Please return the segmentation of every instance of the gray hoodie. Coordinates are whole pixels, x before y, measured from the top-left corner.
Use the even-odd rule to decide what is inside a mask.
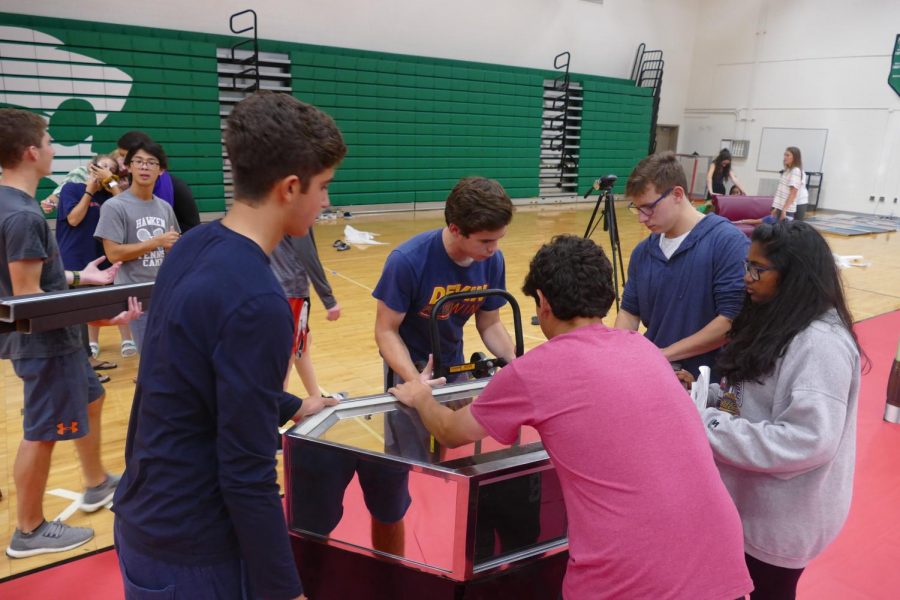
[[[850,506],[855,459],[857,405],[860,375],[860,359],[855,343],[832,309],[813,322],[793,339],[772,373],[761,383],[745,382],[735,388],[740,416],[735,416],[712,407],[706,408],[701,414],[723,480],[736,505],[743,524],[746,553],[766,563],[787,568],[803,568],[835,538],[845,522]],[[723,393],[714,385],[710,391],[711,404],[717,405]]]

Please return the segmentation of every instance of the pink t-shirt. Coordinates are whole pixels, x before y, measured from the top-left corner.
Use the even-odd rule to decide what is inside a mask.
[[[503,443],[513,443],[520,426],[529,425],[538,431],[556,469],[562,487],[569,520],[570,559],[564,585],[565,600],[612,598],[677,598],[734,600],[753,589],[745,564],[741,523],[734,505],[720,479],[700,417],[660,351],[641,334],[608,328],[598,323],[556,337],[519,358],[498,373],[471,406],[472,414],[491,436]]]

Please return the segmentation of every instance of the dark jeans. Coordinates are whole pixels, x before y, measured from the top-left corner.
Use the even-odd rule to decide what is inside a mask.
[[[790,569],[765,563],[749,555],[745,554],[746,563],[755,588],[750,596],[751,600],[794,600],[799,579],[804,569]]]

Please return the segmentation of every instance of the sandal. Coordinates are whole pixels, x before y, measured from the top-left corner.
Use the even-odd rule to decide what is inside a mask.
[[[90,342],[89,344],[91,357],[95,359],[99,356],[99,343],[94,342]]]
[[[91,365],[94,371],[104,370],[108,370],[117,368],[117,364],[113,362],[107,361],[103,361],[96,359],[91,359]]]
[[[121,356],[125,357],[129,357],[134,356],[137,352],[137,348],[135,342],[132,340],[125,340],[121,342]]]
[[[101,384],[109,382],[111,379],[109,375],[103,374],[99,374],[98,372],[98,380]]]

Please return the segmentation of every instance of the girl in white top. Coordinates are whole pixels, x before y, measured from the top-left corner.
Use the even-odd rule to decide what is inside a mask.
[[[806,192],[802,163],[801,152],[797,147],[789,147],[785,150],[783,161],[784,169],[774,197],[772,208],[772,216],[779,220],[793,219],[797,210],[801,193],[801,189]],[[808,200],[808,193],[803,195],[804,203],[803,214],[805,214],[805,204]]]

